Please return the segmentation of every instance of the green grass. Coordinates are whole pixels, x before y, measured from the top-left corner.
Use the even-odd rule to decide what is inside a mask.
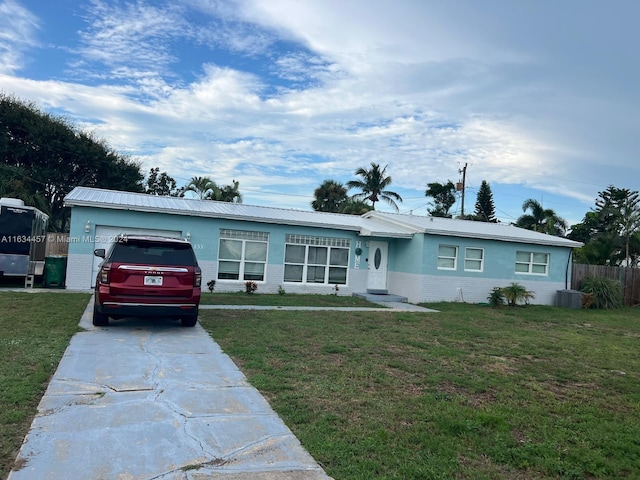
[[[441,313],[265,311],[201,311],[201,323],[267,399],[329,475],[337,479],[619,479],[640,477],[640,314],[634,309],[607,311],[569,310],[537,306],[498,309],[464,304],[428,305]]]
[[[498,309],[464,304],[429,305],[440,313],[310,311],[200,310],[201,323],[259,389],[329,475],[341,479],[615,479],[640,478],[640,319],[638,310],[570,310],[536,306]],[[88,300],[88,294],[0,292],[0,447],[3,477],[8,473],[49,379],[74,332]],[[205,293],[213,304],[232,304],[346,306],[340,302],[362,302],[352,297]]]
[[[328,307],[360,307],[379,308],[382,306],[372,303],[360,298],[349,296],[298,294],[266,294],[256,293],[248,294],[244,292],[230,293],[218,293],[202,292],[201,304],[210,305],[242,305],[265,306],[305,306]]]
[[[9,472],[25,435],[36,412],[37,405],[73,334],[79,330],[78,323],[89,299],[89,294],[57,293],[0,292],[0,475],[3,479]]]

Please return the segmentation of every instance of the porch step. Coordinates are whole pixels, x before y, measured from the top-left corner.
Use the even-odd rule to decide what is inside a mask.
[[[366,300],[374,303],[383,302],[395,302],[408,303],[408,297],[385,293],[377,294],[379,293],[372,293],[368,289],[366,293],[353,293],[354,297],[362,298]]]
[[[369,294],[378,295],[388,295],[388,290],[386,289],[367,289],[367,293]]]

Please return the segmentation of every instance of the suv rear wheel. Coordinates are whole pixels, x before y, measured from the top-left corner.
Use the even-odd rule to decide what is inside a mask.
[[[196,313],[193,315],[188,316],[184,317],[181,318],[181,323],[183,327],[193,327],[196,325],[198,317],[198,312],[196,309]]]
[[[108,326],[109,324],[109,319],[108,315],[105,314],[98,311],[96,306],[94,303],[93,316],[93,325],[96,326]]]

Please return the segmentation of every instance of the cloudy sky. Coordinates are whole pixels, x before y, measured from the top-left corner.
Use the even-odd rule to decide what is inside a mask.
[[[399,211],[425,214],[429,199],[424,196],[427,183],[461,180],[460,170],[467,164],[465,212],[472,212],[481,180],[489,181],[500,221],[513,222],[520,214],[523,201],[532,197],[572,223],[580,221],[607,185],[640,190],[640,3],[635,0],[535,0],[167,0],[0,0],[0,89],[71,120],[78,127],[95,132],[113,148],[143,162],[144,172],[155,166],[173,176],[181,187],[193,176],[209,176],[221,185],[238,179],[245,203],[309,210],[314,190],[323,180],[352,181],[356,169],[378,162],[394,179],[390,188],[403,196]]]

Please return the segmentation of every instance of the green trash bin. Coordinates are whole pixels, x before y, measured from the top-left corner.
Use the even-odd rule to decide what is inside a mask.
[[[45,258],[43,284],[45,288],[65,288],[65,281],[67,262],[67,256],[49,256]]]

